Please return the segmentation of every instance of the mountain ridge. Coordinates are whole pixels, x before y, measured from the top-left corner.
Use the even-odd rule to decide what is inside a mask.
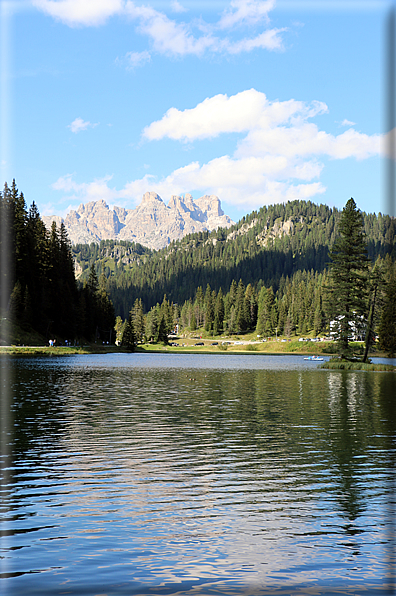
[[[160,249],[169,245],[173,240],[177,240],[196,232],[211,231],[220,227],[225,228],[231,227],[235,223],[222,211],[220,199],[214,195],[206,195],[194,200],[191,194],[187,193],[183,196],[173,195],[167,206],[156,192],[145,192],[141,202],[135,209],[127,209],[119,207],[110,208],[104,199],[89,202],[85,204],[80,204],[77,210],[71,210],[64,218],[55,215],[42,217],[47,228],[51,227],[53,220],[59,227],[63,222],[72,245],[81,244],[100,243],[103,239],[124,240],[138,243],[153,249]]]
[[[107,240],[95,246],[79,245],[73,248],[75,259],[79,266],[80,281],[86,281],[91,265],[95,266],[98,276],[102,271],[107,279],[109,292],[117,311],[125,317],[136,298],[141,298],[147,311],[166,295],[172,301],[182,303],[194,295],[198,286],[204,289],[209,285],[214,290],[229,288],[232,281],[242,280],[246,286],[250,283],[258,288],[263,284],[276,290],[283,279],[290,278],[299,270],[321,272],[325,270],[329,261],[328,252],[337,234],[337,227],[341,211],[333,207],[295,200],[291,202],[266,206],[245,216],[230,228],[189,234],[158,251],[144,250],[142,246],[126,246]],[[378,255],[396,257],[396,220],[389,216],[363,213],[363,225],[367,240],[368,257],[374,262]]]

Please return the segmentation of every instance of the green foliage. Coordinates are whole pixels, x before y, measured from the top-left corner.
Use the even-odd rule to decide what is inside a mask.
[[[251,332],[264,336],[325,333],[329,331],[329,320],[334,317],[335,300],[326,300],[330,284],[327,270],[329,247],[338,253],[341,212],[302,200],[266,207],[245,217],[232,228],[190,235],[160,251],[154,251],[132,242],[107,240],[97,244],[71,246],[64,227],[54,226],[47,232],[34,203],[27,212],[24,198],[13,183],[11,187],[5,185],[0,202],[1,227],[0,252],[11,255],[11,266],[1,270],[1,307],[26,328],[33,327],[48,337],[77,337],[107,342],[123,336],[130,347],[145,340],[167,342],[168,334],[178,326],[179,333],[199,330],[207,336]],[[395,220],[381,214],[360,214],[360,222],[371,261],[381,255],[382,260],[392,264],[396,255]],[[378,316],[373,316],[373,331],[377,330],[381,317],[383,346],[390,346],[385,329],[392,329],[392,305],[394,301],[394,286],[380,282],[376,296]],[[363,286],[359,291],[359,309],[364,303],[366,316],[373,297],[374,282],[370,276],[370,302]],[[74,274],[74,260],[81,272],[77,283]]]
[[[325,362],[319,367],[324,369],[341,370],[351,370],[374,371],[387,371],[391,372],[396,370],[395,366],[387,364],[378,364],[358,362],[352,362],[335,360],[331,360],[327,362]]]
[[[367,300],[368,262],[366,242],[363,226],[363,217],[355,202],[351,197],[347,203],[342,213],[338,228],[339,233],[330,252],[331,263],[330,268],[330,285],[329,290],[330,296],[331,312],[334,322],[333,331],[338,344],[338,350],[341,357],[346,358],[353,356],[350,344],[350,340],[353,328],[359,329],[367,313]]]
[[[167,346],[168,342],[168,332],[167,328],[165,315],[161,312],[158,325],[157,332],[155,336],[155,341],[156,343],[160,343],[160,342]]]
[[[383,307],[379,327],[379,333],[380,347],[392,357],[396,354],[396,264],[388,261],[387,266],[387,281],[384,293]]]
[[[133,325],[132,316],[130,315],[124,327],[123,333],[122,335],[121,346],[132,351],[136,350],[135,349],[136,343],[136,338]]]
[[[223,332],[225,311],[224,310],[224,302],[223,295],[221,287],[215,300],[214,316],[213,329],[214,335],[218,335]]]
[[[117,315],[114,327],[114,329],[116,333],[116,341],[117,345],[121,345],[122,341],[122,337],[124,332],[125,326],[125,322],[123,322],[121,317]]]
[[[226,344],[220,344],[217,346],[218,350],[223,351],[227,351],[228,349],[228,345]]]
[[[47,230],[34,203],[27,209],[23,194],[19,193],[14,180],[10,189],[6,183],[0,197],[0,208],[1,224],[0,247],[2,265],[0,279],[2,316],[10,316],[16,324],[28,333],[34,331],[46,337],[72,340],[78,337],[88,339],[102,337],[109,340],[114,324],[114,310],[105,288],[106,280],[99,286],[92,273],[89,286],[85,288],[78,288],[75,277],[72,248],[63,224],[58,228],[54,222],[50,231]]]
[[[235,305],[237,285],[240,279],[246,288],[250,284],[258,293],[262,285],[272,287],[275,295],[283,279],[290,278],[299,271],[312,271],[323,272],[328,264],[328,251],[334,242],[341,213],[324,205],[316,205],[308,201],[293,201],[288,203],[263,207],[257,212],[251,213],[230,229],[223,229],[189,235],[161,250],[154,251],[133,243],[106,240],[98,244],[73,246],[73,253],[82,270],[81,279],[88,279],[90,265],[95,264],[97,273],[104,272],[108,281],[108,290],[117,314],[126,318],[136,299],[141,299],[145,313],[161,301],[165,293],[170,301],[181,305],[190,298],[195,302],[194,308],[197,328],[205,325],[202,288],[209,286],[217,294],[220,288],[228,289],[234,279],[235,287],[231,290],[229,302],[224,301],[225,319],[229,319],[231,307]],[[362,214],[367,242],[368,255],[373,262],[379,254],[383,257],[387,254],[396,257],[395,220],[381,214]],[[287,312],[282,311],[281,325],[285,325]],[[199,286],[202,295],[195,295]],[[300,312],[301,319],[305,318],[305,313]],[[213,325],[214,321],[208,321],[208,326]],[[311,313],[312,323],[315,310]],[[240,317],[239,323],[245,324]]]

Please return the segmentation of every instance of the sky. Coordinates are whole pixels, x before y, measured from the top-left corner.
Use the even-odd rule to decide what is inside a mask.
[[[391,212],[386,174],[389,162],[389,120],[386,107],[389,87],[387,59],[389,14],[394,4],[385,0],[318,0],[308,1],[288,0],[19,0],[1,2],[1,95],[0,134],[2,182],[15,180],[29,207],[34,200],[42,215],[65,215],[83,203],[104,199],[108,205],[134,209],[148,190],[158,193],[166,204],[172,195],[192,194],[195,199],[205,194],[219,196],[224,212],[235,221],[262,206],[300,198],[342,209],[351,196],[363,212]]]

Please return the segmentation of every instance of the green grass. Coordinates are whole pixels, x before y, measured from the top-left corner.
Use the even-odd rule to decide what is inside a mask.
[[[335,360],[330,360],[324,363],[319,367],[324,369],[339,370],[367,371],[396,371],[396,366],[391,365],[387,364],[371,363],[354,362]]]
[[[288,338],[286,342],[284,337],[273,338],[266,341],[257,341],[257,337],[254,332],[232,336],[222,335],[216,337],[206,333],[201,328],[176,340],[180,345],[176,347],[150,343],[140,345],[136,348],[136,352],[179,353],[210,353],[215,354],[221,352],[244,354],[286,354],[313,355],[336,354],[336,346],[333,342],[323,341],[315,342],[309,341],[299,342],[298,337]],[[15,325],[11,325],[9,321],[2,320],[0,327],[0,354],[8,354],[12,356],[30,356],[86,354],[117,353],[128,352],[128,350],[114,346],[105,346],[92,344],[73,347],[59,346],[50,348],[44,337]],[[344,362],[335,359],[328,363],[324,363],[323,368],[347,370],[394,370],[390,365],[378,365]],[[248,341],[255,342],[245,345],[231,345],[235,341]],[[351,344],[358,351],[363,352],[362,344]],[[195,346],[196,341],[204,341],[205,346]],[[4,346],[6,337],[11,347]],[[231,342],[229,346],[221,344],[226,341]],[[215,346],[209,345],[215,341],[219,343]],[[371,353],[381,357],[381,353],[371,352]]]

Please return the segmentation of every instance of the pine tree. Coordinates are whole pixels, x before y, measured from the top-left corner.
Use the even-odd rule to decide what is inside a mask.
[[[191,315],[190,329],[191,331],[195,331],[197,328],[197,322],[194,310]]]
[[[135,350],[136,340],[133,327],[132,317],[130,315],[126,322],[124,330],[122,337],[121,346],[133,351]]]
[[[19,280],[17,280],[10,297],[9,306],[9,313],[13,321],[17,321],[21,318],[24,306],[23,296],[23,292],[21,284]]]
[[[367,362],[369,350],[375,341],[374,333],[374,329],[377,319],[378,305],[380,294],[380,290],[384,280],[384,270],[382,258],[379,256],[370,272],[369,279],[369,311],[366,332],[364,354],[362,360],[363,362]]]
[[[388,263],[388,277],[384,295],[385,293],[379,328],[379,340],[381,349],[388,353],[392,358],[396,353],[396,263]]]
[[[121,316],[118,315],[116,318],[114,328],[116,335],[116,345],[120,345],[122,341],[122,338],[125,326],[125,322],[123,322]]]
[[[272,286],[268,289],[263,286],[260,292],[259,299],[256,331],[258,335],[273,335],[277,324],[277,317],[274,293],[273,292]]]
[[[112,332],[114,328],[115,320],[115,314],[114,307],[107,292],[107,281],[103,272],[99,280],[99,286],[96,295],[96,323],[103,337],[111,343],[112,343]],[[137,336],[135,326],[134,328],[135,339]]]
[[[147,314],[146,318],[145,333],[147,341],[153,341],[157,334],[159,318],[159,306],[157,303],[157,306],[152,308]]]
[[[236,312],[236,320],[237,330],[243,332],[247,330],[248,326],[245,298],[245,287],[241,278],[238,284],[235,306]]]
[[[145,331],[145,324],[143,311],[142,300],[140,299],[136,299],[133,308],[130,313],[131,314],[134,330],[135,337],[137,343],[142,343]]]
[[[344,207],[339,224],[339,233],[329,254],[331,259],[330,270],[330,300],[332,305],[333,323],[333,330],[338,346],[338,353],[341,358],[347,359],[353,356],[350,344],[350,340],[353,330],[361,328],[363,319],[366,314],[367,306],[367,279],[368,261],[366,243],[363,227],[363,220],[362,215],[353,198],[350,198]]]
[[[218,293],[216,299],[214,314],[214,321],[213,325],[214,335],[221,334],[223,332],[224,320],[224,303],[222,289],[220,288]]]
[[[214,303],[211,289],[209,284],[207,284],[207,287],[204,300],[205,306],[205,331],[209,332],[212,330],[214,318]]]
[[[167,346],[168,343],[168,330],[166,326],[166,322],[165,317],[162,313],[160,316],[157,332],[155,338],[155,342],[158,343],[160,342]]]
[[[252,284],[249,283],[246,289],[245,296],[246,305],[247,309],[247,313],[249,324],[249,328],[255,328],[257,321],[257,311],[258,307],[257,302],[257,298],[254,290]]]

